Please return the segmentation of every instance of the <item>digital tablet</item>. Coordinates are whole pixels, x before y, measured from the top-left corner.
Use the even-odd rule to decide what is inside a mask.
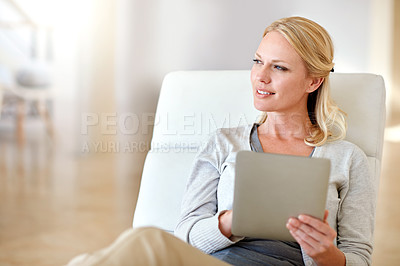
[[[237,236],[253,237],[269,239],[294,241],[285,225],[290,217],[296,217],[301,214],[307,214],[323,220],[326,203],[330,170],[330,160],[328,159],[276,154],[254,152],[250,151],[239,151],[236,158],[232,226],[232,233]]]

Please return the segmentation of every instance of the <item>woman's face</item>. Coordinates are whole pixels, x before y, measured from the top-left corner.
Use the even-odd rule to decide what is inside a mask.
[[[316,81],[308,76],[306,66],[302,59],[284,37],[279,32],[273,31],[267,34],[262,40],[257,50],[255,57],[255,63],[251,71],[251,79],[252,83],[255,108],[261,111],[269,112],[290,113],[295,113],[307,111],[307,100],[308,94],[314,90],[313,83]]]

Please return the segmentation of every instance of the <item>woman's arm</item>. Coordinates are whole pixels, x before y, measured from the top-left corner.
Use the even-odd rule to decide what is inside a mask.
[[[221,212],[217,212],[217,192],[220,175],[220,167],[224,161],[228,152],[226,148],[227,143],[220,144],[218,136],[218,130],[215,135],[211,137],[204,149],[200,151],[195,160],[192,169],[182,201],[180,220],[175,230],[175,235],[196,247],[207,253],[211,253],[235,243],[219,231],[219,219]]]
[[[351,147],[347,146],[341,147],[347,152],[338,154],[344,158],[340,160],[333,160],[341,166],[335,170],[343,172],[346,180],[338,189],[339,205],[337,213],[332,213],[333,217],[336,217],[337,227],[337,237],[335,230],[326,223],[326,216],[324,222],[320,221],[309,216],[304,216],[306,220],[294,219],[290,220],[288,227],[297,241],[301,244],[304,251],[318,264],[324,265],[324,259],[321,259],[320,253],[323,254],[327,251],[332,251],[323,256],[328,258],[332,254],[336,254],[343,256],[336,251],[339,251],[344,254],[346,265],[370,265],[371,261],[373,232],[374,226],[376,198],[376,191],[375,184],[369,170],[369,165],[365,155],[357,146],[353,145]],[[315,249],[311,249],[308,242],[315,240],[317,238],[317,242],[313,242]],[[337,243],[337,249],[333,248],[335,238]],[[314,234],[316,230],[319,234]],[[298,230],[299,227],[304,230]]]
[[[370,172],[369,165],[367,158],[363,151],[356,146],[354,146],[350,162],[350,166],[348,170],[349,176],[349,180],[346,185],[339,189],[339,195],[340,199],[339,208],[337,216],[337,231],[338,229],[337,244],[338,248],[345,254],[347,265],[371,265],[371,258],[373,246],[373,236],[375,220],[377,192],[377,188],[373,176]]]

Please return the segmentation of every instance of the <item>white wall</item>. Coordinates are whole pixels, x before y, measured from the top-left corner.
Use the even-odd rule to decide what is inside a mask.
[[[291,0],[280,1],[264,0],[241,1],[237,0],[164,0],[142,1],[120,0],[118,10],[116,64],[116,90],[117,108],[119,113],[131,112],[141,118],[142,114],[154,112],[162,79],[165,74],[174,70],[209,69],[250,69],[253,56],[260,41],[264,28],[278,18],[295,15],[305,16],[318,22],[330,32],[336,47],[335,72],[368,72],[370,68],[369,64],[371,15],[371,0],[342,0],[332,1],[310,0],[303,1]],[[127,137],[131,141],[149,141],[152,135],[145,130]],[[148,119],[145,114],[140,125],[147,129]]]

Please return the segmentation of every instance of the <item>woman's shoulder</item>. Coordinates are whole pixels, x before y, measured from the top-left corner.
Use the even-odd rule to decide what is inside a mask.
[[[249,144],[250,131],[253,125],[241,125],[241,126],[225,128],[219,128],[213,131],[210,135],[207,142],[206,141],[206,146],[211,146],[220,148],[224,147],[228,150],[246,149]]]
[[[250,131],[253,126],[254,125],[250,124],[248,125],[243,125],[235,127],[219,128],[218,129],[214,131],[214,135],[226,137],[227,136],[239,137],[249,135],[250,133]]]
[[[337,156],[344,156],[348,157],[349,156],[359,158],[366,158],[366,154],[365,153],[360,147],[353,143],[349,141],[345,140],[337,140],[329,142],[328,142],[318,148],[325,154],[329,154]]]

